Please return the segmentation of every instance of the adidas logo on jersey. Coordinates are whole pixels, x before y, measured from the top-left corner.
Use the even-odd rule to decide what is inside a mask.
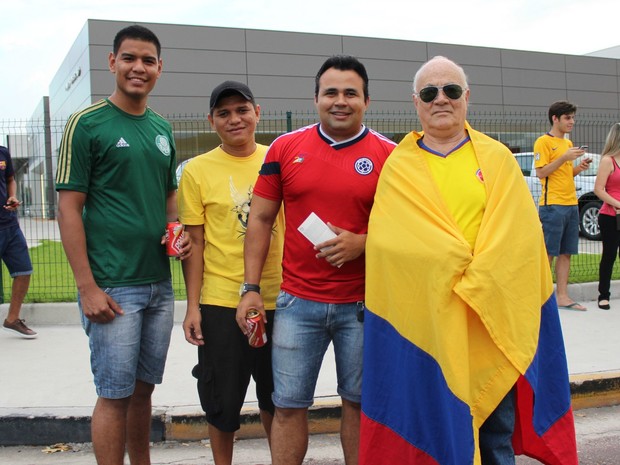
[[[121,137],[118,141],[116,145],[117,148],[125,147],[129,147],[130,145]]]

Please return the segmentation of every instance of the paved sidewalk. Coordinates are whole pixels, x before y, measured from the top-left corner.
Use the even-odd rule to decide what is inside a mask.
[[[36,340],[26,340],[0,330],[0,445],[26,444],[47,445],[59,442],[89,442],[89,418],[96,398],[89,366],[88,340],[80,326],[76,304],[40,304],[24,306],[22,317],[40,334]],[[615,282],[610,311],[599,310],[595,301],[595,284],[571,285],[571,295],[589,308],[586,312],[562,310],[560,314],[566,344],[574,407],[581,408],[620,403],[620,339],[617,334],[620,323],[620,284]],[[184,303],[178,301],[175,326],[163,384],[157,387],[153,397],[154,419],[152,441],[174,440],[182,441],[203,439],[207,433],[196,391],[195,381],[190,372],[196,361],[196,348],[185,342],[180,324],[184,311]],[[312,410],[311,433],[331,433],[337,431],[339,414],[333,354],[330,350],[326,356],[316,389],[316,408]],[[244,411],[245,423],[239,433],[242,438],[262,436],[257,420],[256,398],[251,385]],[[0,318],[4,318],[7,305],[0,306]]]

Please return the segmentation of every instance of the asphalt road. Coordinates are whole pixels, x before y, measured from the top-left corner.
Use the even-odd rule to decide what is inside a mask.
[[[575,419],[579,452],[580,465],[620,465],[620,406],[594,409],[586,409],[575,412]],[[0,447],[0,463],[10,465],[96,465],[90,444],[66,444],[72,450],[46,453],[42,447]],[[212,465],[213,463],[208,441],[185,443],[156,443],[152,449],[152,465]],[[310,444],[304,465],[344,465],[340,448],[338,435],[332,434],[311,435]],[[234,464],[239,465],[266,465],[270,463],[266,442],[262,439],[240,440],[236,442]],[[516,465],[528,465],[540,463],[534,460],[518,456]]]

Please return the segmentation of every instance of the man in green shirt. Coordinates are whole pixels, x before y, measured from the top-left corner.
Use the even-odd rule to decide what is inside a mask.
[[[99,465],[123,465],[125,449],[133,465],[150,464],[149,443],[151,416],[151,396],[155,384],[161,383],[173,324],[174,298],[171,284],[169,261],[162,243],[166,222],[176,220],[176,158],[171,126],[160,116],[147,107],[147,99],[162,71],[161,48],[158,38],[149,30],[138,25],[125,28],[116,35],[109,59],[109,69],[115,75],[116,85],[112,96],[73,114],[67,123],[60,148],[56,185],[59,195],[58,221],[64,248],[75,277],[83,325],[89,338],[91,362],[98,398],[93,414],[91,428],[94,451]],[[185,240],[181,258],[191,253]]]

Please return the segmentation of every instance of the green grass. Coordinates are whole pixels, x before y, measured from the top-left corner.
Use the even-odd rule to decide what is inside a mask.
[[[587,254],[583,253],[576,256],[571,259],[571,268],[569,278],[569,283],[599,282],[599,266],[601,255],[599,254]],[[616,259],[612,276],[612,280],[620,279],[620,260]]]
[[[31,280],[30,288],[25,300],[26,303],[64,302],[76,302],[76,290],[74,278],[60,241],[42,240],[40,245],[29,249],[34,270]],[[598,282],[598,268],[601,254],[591,254],[583,253],[571,259],[571,271],[569,279],[569,283]],[[180,262],[176,260],[171,260],[172,281],[176,300],[184,300],[186,296]],[[10,300],[12,281],[4,264],[2,264],[2,293],[0,297],[0,303]],[[620,260],[616,260],[612,279],[620,279]]]
[[[67,260],[61,243],[57,241],[42,240],[40,245],[30,248],[30,254],[34,271],[31,279],[29,291],[25,299],[25,303],[66,302],[73,302],[77,300],[77,293],[72,272]],[[176,299],[180,300],[185,299],[186,295],[183,282],[180,262],[176,260],[171,260],[171,267],[173,278],[173,283]],[[4,264],[2,264],[2,301],[6,303],[10,300],[12,280]]]

